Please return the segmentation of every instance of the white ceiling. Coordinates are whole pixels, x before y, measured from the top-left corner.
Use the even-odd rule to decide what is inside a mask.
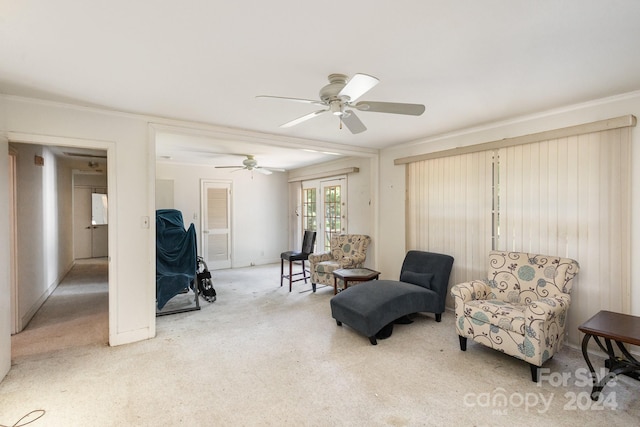
[[[175,1],[141,0],[79,1],[0,1],[0,93],[37,97],[148,115],[187,120],[242,130],[331,143],[347,147],[381,148],[468,127],[640,89],[640,1],[634,0],[460,0],[454,1],[418,0],[380,1],[365,0],[306,2],[296,0],[244,1],[195,0]],[[319,108],[313,105],[254,98],[261,94],[315,99],[330,73],[354,74],[359,72],[377,76],[381,82],[360,100],[424,103],[427,111],[420,117],[364,112],[357,113],[369,130],[356,136],[339,127],[338,119],[327,113],[290,129],[278,126]],[[273,157],[256,142],[240,147],[228,141],[218,144],[205,143],[207,156],[217,152],[255,154],[262,165],[288,168],[297,161],[309,163],[332,157],[303,152],[287,144]],[[188,148],[192,145],[183,138],[159,146],[158,155],[175,156],[176,147]]]

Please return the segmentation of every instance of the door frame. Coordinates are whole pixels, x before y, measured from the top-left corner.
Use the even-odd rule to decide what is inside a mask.
[[[17,201],[16,196],[17,188],[16,186],[17,172],[16,168],[17,164],[16,153],[9,147],[9,200],[10,252],[10,297],[11,325],[11,334],[15,334],[22,329],[18,308],[19,306],[18,279],[18,275],[17,227]]]
[[[108,252],[109,265],[108,267],[109,319],[108,327],[109,345],[116,345],[115,339],[117,334],[117,299],[118,279],[117,270],[118,266],[117,247],[117,232],[118,226],[117,215],[117,186],[116,163],[116,143],[112,141],[85,139],[17,132],[9,131],[7,135],[8,142],[22,143],[47,146],[84,148],[104,150],[107,154],[107,194],[110,201],[110,208],[108,214],[108,221],[111,226],[108,231],[108,239],[109,243]],[[155,308],[153,313],[153,335],[155,335]],[[155,243],[155,234],[153,238]]]
[[[301,195],[304,189],[316,188],[316,216],[317,220],[316,225],[316,251],[321,252],[325,252],[325,208],[324,191],[326,187],[330,186],[341,185],[341,229],[340,233],[344,234],[348,232],[347,226],[348,224],[348,214],[347,210],[348,204],[347,198],[348,194],[347,184],[348,180],[346,175],[342,175],[312,180],[303,181],[300,189]],[[298,226],[302,227],[301,221]]]

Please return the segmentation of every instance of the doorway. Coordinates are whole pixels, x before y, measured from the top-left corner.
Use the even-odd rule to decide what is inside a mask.
[[[10,220],[11,227],[10,234],[16,240],[10,245],[11,287],[12,293],[10,302],[12,317],[12,335],[18,334],[26,328],[44,304],[66,278],[76,264],[74,253],[74,225],[73,202],[74,198],[73,179],[74,171],[89,167],[90,163],[95,168],[99,161],[106,187],[107,151],[90,148],[56,146],[27,141],[15,142],[10,140],[10,171],[13,171],[9,184],[15,220]],[[70,315],[79,316],[87,310],[87,306],[71,305]],[[105,252],[100,253],[105,271],[110,270],[107,243]],[[78,288],[89,296],[93,294],[90,286]],[[109,322],[104,322],[104,336],[109,337]],[[106,284],[107,293],[110,283],[107,277]],[[105,242],[109,240],[105,229]]]

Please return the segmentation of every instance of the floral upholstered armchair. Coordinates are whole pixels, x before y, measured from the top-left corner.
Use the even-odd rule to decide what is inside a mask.
[[[573,259],[516,252],[491,251],[489,258],[488,279],[458,284],[452,287],[451,291],[455,304],[455,325],[460,341],[460,349],[465,352],[467,338],[527,362],[530,364],[532,381],[538,382],[538,368],[562,347],[573,279],[580,269],[578,263]]]
[[[362,268],[366,259],[367,250],[371,240],[369,236],[358,234],[343,234],[332,236],[330,242],[330,252],[326,252],[310,254],[308,259],[310,264],[311,280],[314,293],[316,289],[316,284],[325,284],[333,287],[333,271],[345,268]]]

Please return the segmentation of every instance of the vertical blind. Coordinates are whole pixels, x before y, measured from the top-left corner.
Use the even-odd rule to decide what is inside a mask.
[[[407,249],[428,250],[452,255],[455,259],[451,275],[451,283],[463,282],[486,275],[486,262],[492,246],[492,224],[493,201],[492,195],[493,163],[493,152],[483,151],[407,164],[406,235]]]
[[[574,282],[567,329],[569,342],[577,346],[580,339],[577,326],[601,309],[629,313],[630,308],[630,127],[620,128],[464,154],[407,163],[407,249],[419,249],[451,254],[455,259],[451,284],[486,277],[489,250],[517,251],[569,257],[579,261],[581,270]]]

